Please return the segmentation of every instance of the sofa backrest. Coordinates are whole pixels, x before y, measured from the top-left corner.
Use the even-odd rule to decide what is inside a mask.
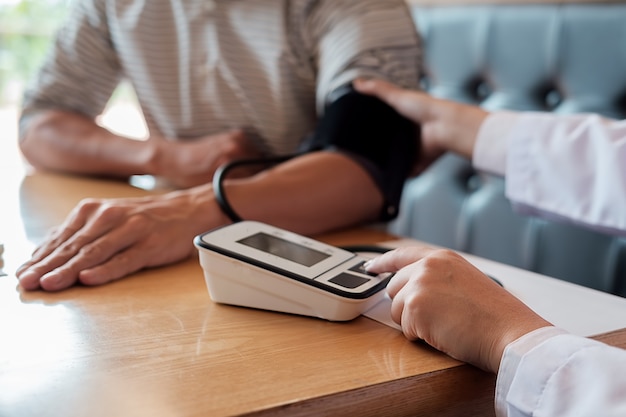
[[[560,113],[593,112],[619,119],[626,117],[626,4],[598,4],[551,4],[463,6],[428,6],[410,5],[424,48],[423,88],[435,96],[476,104],[488,109],[540,110]],[[447,154],[423,174],[406,184],[398,218],[388,225],[391,232],[484,257],[612,293],[626,295],[626,239],[609,236],[568,224],[554,222],[515,214],[505,196],[503,179],[475,171],[467,160]]]

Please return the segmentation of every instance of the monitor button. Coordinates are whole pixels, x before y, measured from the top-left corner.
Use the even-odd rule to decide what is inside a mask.
[[[332,278],[328,281],[346,288],[353,289],[358,287],[370,281],[368,278],[362,277],[347,273],[342,273]]]
[[[361,274],[362,274],[374,277],[378,276],[378,274],[369,272],[364,268],[364,265],[366,261],[363,261],[348,269],[350,270]]]

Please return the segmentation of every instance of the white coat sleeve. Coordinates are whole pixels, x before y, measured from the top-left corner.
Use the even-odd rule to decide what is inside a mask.
[[[553,327],[546,327],[527,334],[511,344],[506,348],[501,363],[496,386],[496,417],[519,417],[526,416],[541,417],[598,416],[609,417],[626,416],[626,351],[583,337],[572,335]]]
[[[506,194],[518,212],[556,220],[565,220],[608,233],[626,235],[626,170],[626,121],[609,120],[593,114],[559,115],[529,112],[525,113],[501,112],[490,115],[481,127],[473,156],[475,168],[506,176]]]

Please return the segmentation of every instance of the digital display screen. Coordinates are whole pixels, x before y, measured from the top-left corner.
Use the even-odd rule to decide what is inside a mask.
[[[277,237],[263,232],[259,232],[236,242],[277,256],[305,266],[310,267],[329,257],[330,255]]]

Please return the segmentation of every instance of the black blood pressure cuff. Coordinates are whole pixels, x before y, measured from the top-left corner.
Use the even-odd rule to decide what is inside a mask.
[[[344,153],[361,165],[371,176],[384,197],[384,203],[380,216],[380,221],[387,221],[397,216],[404,183],[413,167],[418,151],[418,127],[412,122],[402,116],[387,104],[375,97],[361,94],[349,87],[345,89],[343,94],[328,105],[322,118],[318,124],[310,145],[310,150],[330,149]]]

